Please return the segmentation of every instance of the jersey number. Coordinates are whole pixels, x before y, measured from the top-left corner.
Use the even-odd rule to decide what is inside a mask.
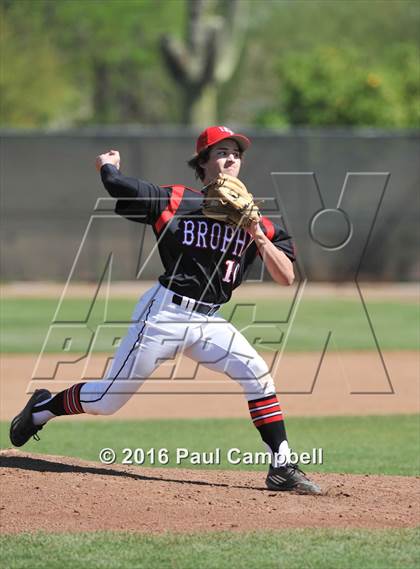
[[[225,261],[226,268],[225,270],[225,274],[222,280],[222,281],[227,283],[234,282],[236,279],[238,272],[239,268],[239,264],[232,260],[229,260]]]

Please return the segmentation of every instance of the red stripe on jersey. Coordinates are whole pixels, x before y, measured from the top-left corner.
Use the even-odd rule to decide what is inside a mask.
[[[275,229],[273,223],[266,217],[262,217],[261,221],[266,231],[266,235],[271,242],[273,238],[275,233]]]
[[[255,427],[258,427],[262,425],[267,424],[274,422],[278,422],[283,421],[283,417],[282,415],[278,415],[276,416],[268,417],[264,419],[259,420],[254,422]]]
[[[249,401],[248,404],[250,410],[263,406],[268,405],[274,403],[278,403],[278,400],[276,396],[274,396],[268,399],[253,401]]]
[[[202,196],[203,195],[201,190],[199,190],[192,188],[188,186],[183,186],[184,188],[189,190]],[[166,188],[173,188],[174,186],[170,184],[166,185],[162,185],[161,187]]]
[[[157,220],[155,224],[155,228],[158,233],[160,233],[164,226],[172,219],[176,212],[180,204],[186,187],[177,185],[172,187],[172,193],[168,204],[165,210],[161,214]]]

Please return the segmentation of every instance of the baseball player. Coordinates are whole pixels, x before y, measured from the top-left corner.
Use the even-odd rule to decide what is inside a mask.
[[[321,489],[290,461],[290,452],[282,414],[272,377],[264,360],[235,327],[220,316],[218,309],[231,298],[232,291],[240,285],[246,271],[259,254],[274,281],[281,285],[291,285],[294,279],[293,263],[294,259],[293,244],[290,237],[280,226],[261,216],[252,198],[238,178],[243,154],[250,144],[249,138],[222,126],[212,126],[203,131],[197,139],[195,155],[188,162],[203,185],[201,191],[178,184],[162,187],[121,174],[119,152],[113,149],[97,157],[96,162],[103,183],[110,195],[117,199],[115,212],[133,221],[151,225],[158,242],[159,253],[165,270],[156,283],[139,301],[135,308],[127,335],[118,347],[111,367],[104,379],[76,384],[54,396],[46,389],[36,390],[23,410],[12,420],[9,439],[16,446],[22,446],[50,420],[59,416],[85,413],[105,415],[113,414],[122,407],[161,363],[182,353],[209,369],[224,373],[242,386],[253,423],[273,456],[265,484],[271,490],[319,494]]]

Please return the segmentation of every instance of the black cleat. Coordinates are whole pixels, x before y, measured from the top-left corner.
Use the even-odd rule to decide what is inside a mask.
[[[32,415],[33,408],[36,404],[48,399],[51,398],[51,393],[45,389],[37,389],[33,394],[22,411],[12,420],[10,428],[10,439],[13,445],[17,447],[23,446],[32,436],[37,440],[37,432],[42,429],[43,425],[37,426],[33,424]]]
[[[294,491],[301,494],[309,494],[318,495],[322,493],[321,488],[316,484],[307,478],[304,472],[299,469],[297,465],[293,464],[289,464],[282,467],[274,467],[270,465],[268,474],[266,480],[266,485],[269,490],[280,491]]]

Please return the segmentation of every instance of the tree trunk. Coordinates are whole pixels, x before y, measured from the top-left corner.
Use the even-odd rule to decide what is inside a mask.
[[[184,122],[195,127],[203,128],[210,125],[214,125],[218,123],[218,115],[217,104],[218,88],[216,83],[209,83],[199,90],[191,89],[187,91],[185,99],[184,116]]]
[[[218,123],[218,91],[221,85],[230,79],[238,63],[244,43],[244,35],[246,27],[247,13],[246,3],[242,3],[238,0],[231,0],[221,3],[224,7],[224,16],[206,16],[206,5],[210,6],[209,0],[188,0],[188,16],[185,42],[171,36],[163,36],[161,46],[164,59],[170,73],[183,92],[184,107],[183,112],[183,119],[186,124],[199,127]]]

